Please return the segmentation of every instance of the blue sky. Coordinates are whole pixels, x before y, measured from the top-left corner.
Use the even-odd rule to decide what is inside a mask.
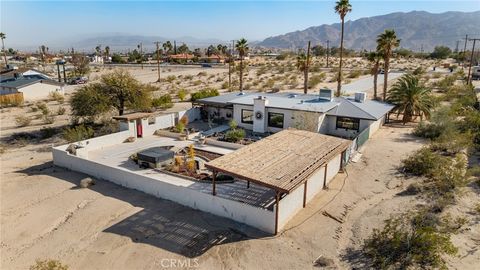
[[[199,38],[211,38],[227,40],[245,37],[250,40],[261,40],[267,37],[306,28],[317,25],[335,23],[339,20],[333,9],[335,1],[139,1],[133,2],[121,1],[11,1],[0,0],[0,31],[6,33],[8,43],[14,46],[27,46],[68,40],[108,33],[119,33],[158,36],[173,38],[188,36]],[[353,11],[346,19],[353,20],[364,17],[387,14],[392,12],[420,10],[436,13],[448,11],[473,11],[480,10],[480,1],[406,1],[384,0],[371,1],[351,0]]]

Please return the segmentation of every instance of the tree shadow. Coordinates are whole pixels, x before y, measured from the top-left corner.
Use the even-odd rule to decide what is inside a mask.
[[[348,247],[340,254],[340,259],[349,263],[351,267],[351,269],[372,269],[371,266],[370,260],[365,256],[363,252],[360,248],[356,248]]]
[[[266,237],[271,235],[250,226],[222,217],[183,206],[174,202],[154,197],[139,191],[125,188],[107,181],[96,180],[94,185],[88,188],[105,196],[120,200],[142,209],[136,213],[103,230],[103,232],[129,237],[133,242],[147,244],[191,258],[200,256],[212,247],[218,245]],[[82,189],[78,187],[81,180],[88,176],[84,174],[54,166],[52,161],[17,171],[31,176],[40,175],[48,175],[75,185],[70,189],[74,192],[81,192]]]

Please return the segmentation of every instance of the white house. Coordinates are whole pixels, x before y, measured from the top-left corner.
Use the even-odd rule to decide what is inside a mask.
[[[366,99],[366,93],[356,93],[354,97],[333,97],[333,91],[328,89],[321,89],[318,95],[308,94],[282,93],[234,93],[201,99],[194,102],[194,105],[201,107],[203,118],[224,121],[235,119],[240,127],[258,133],[274,133],[290,127],[339,137],[352,139],[368,128],[371,136],[387,120],[388,114],[394,106],[383,102]]]
[[[33,101],[45,99],[49,97],[50,93],[55,92],[61,93],[63,96],[64,92],[64,84],[50,79],[43,79],[35,77],[21,77],[3,82],[0,83],[0,95],[4,95],[18,93],[22,93],[24,101]]]

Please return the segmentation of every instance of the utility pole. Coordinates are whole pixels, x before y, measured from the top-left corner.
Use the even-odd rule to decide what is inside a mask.
[[[232,42],[232,46],[230,51],[229,68],[229,89],[231,89],[231,81],[232,65],[233,63],[232,62],[234,58],[233,56],[235,49],[234,45],[235,41],[236,40],[231,40]]]
[[[329,45],[330,41],[328,39],[327,42],[327,47],[326,51],[327,57],[327,69],[329,66]]]
[[[159,83],[161,82],[160,71],[160,43],[158,40],[156,43],[155,41],[157,52],[156,50],[157,61],[157,65],[158,77],[157,82]]]
[[[137,44],[137,48],[139,48],[140,52],[140,58],[141,68],[143,71],[143,46],[142,41],[138,46]]]
[[[470,60],[468,74],[467,80],[467,84],[469,84],[470,85],[472,80],[471,67],[472,69],[473,60],[475,52],[475,47],[476,41],[480,41],[480,38],[473,38],[475,39],[470,39],[468,40],[473,41],[472,50]]]
[[[458,53],[459,46],[459,42],[461,41],[457,40],[456,42],[455,53]]]
[[[304,94],[307,94],[308,90],[308,73],[309,69],[310,55],[310,47],[311,43],[312,42],[308,41],[307,51],[306,62],[304,72]]]
[[[463,68],[465,68],[466,53],[466,49],[468,38],[468,34],[465,36],[465,40],[463,54]]]

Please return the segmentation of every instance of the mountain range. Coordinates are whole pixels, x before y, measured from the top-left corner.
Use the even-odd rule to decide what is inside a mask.
[[[368,50],[376,48],[376,37],[386,29],[394,29],[401,40],[401,47],[418,51],[422,49],[426,51],[431,51],[435,46],[440,45],[447,46],[455,50],[458,42],[467,35],[480,37],[480,11],[468,12],[448,12],[437,14],[430,13],[423,11],[413,11],[408,13],[400,12],[385,15],[363,18],[357,20],[345,22],[344,47],[351,49],[366,49]],[[315,26],[299,31],[292,32],[277,36],[270,37],[256,44],[265,47],[290,49],[305,48],[309,40],[313,45],[318,44],[325,46],[327,40],[330,40],[330,46],[339,47],[341,34],[341,23],[335,23],[335,24]],[[463,49],[464,40],[459,43],[459,49]]]

